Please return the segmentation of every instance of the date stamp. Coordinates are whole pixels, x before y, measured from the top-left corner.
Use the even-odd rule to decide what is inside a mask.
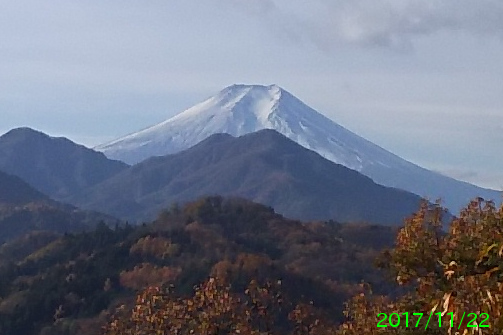
[[[469,312],[467,316],[465,311],[458,323],[454,324],[455,316],[453,312],[442,315],[440,312],[436,313],[432,311],[428,316],[424,329],[436,327],[440,328],[444,325],[454,328],[460,329],[464,321],[467,328],[487,328],[491,327],[487,323],[489,319],[489,315],[485,313],[478,314]],[[377,324],[377,328],[382,328],[391,327],[396,328],[401,326],[407,328],[423,328],[424,320],[422,325],[421,320],[425,313],[412,313],[406,312],[404,313],[394,313],[388,314],[384,313],[380,313],[376,316],[381,319]]]

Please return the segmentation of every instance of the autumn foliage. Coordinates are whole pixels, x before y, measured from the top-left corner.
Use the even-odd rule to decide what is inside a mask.
[[[374,296],[368,292],[355,297],[347,305],[348,321],[342,325],[339,334],[349,335],[366,334],[503,334],[503,207],[497,209],[494,204],[479,198],[473,201],[451,222],[447,233],[441,231],[443,210],[437,205],[431,206],[425,203],[415,215],[408,219],[398,235],[395,248],[387,256],[383,264],[387,263],[397,282],[406,289],[407,293],[393,300],[380,296]],[[433,312],[434,327],[430,324],[425,331],[426,316],[417,328],[404,326],[380,328],[376,327],[378,320],[377,315],[382,312],[388,314],[393,313],[416,312],[428,315]],[[488,318],[484,323],[485,327],[477,327],[485,317],[476,319],[468,325],[469,319],[462,315],[487,313]],[[443,322],[439,328],[438,317],[435,313],[441,313]]]
[[[193,296],[185,298],[177,297],[173,292],[171,286],[163,287],[149,287],[137,296],[135,308],[130,312],[125,311],[123,306],[119,307],[111,322],[104,328],[104,333],[108,335],[138,335],[199,334],[203,335],[218,334],[236,334],[249,335],[272,334],[282,334],[289,329],[291,335],[309,334],[315,335],[330,334],[336,330],[330,324],[321,322],[316,316],[318,312],[313,306],[304,304],[293,306],[284,300],[280,290],[281,284],[268,282],[262,285],[253,279],[245,291],[241,293],[233,292],[231,286],[215,278],[210,278],[202,284],[195,287]],[[280,325],[283,315],[290,324]]]
[[[503,334],[503,208],[496,208],[494,204],[480,199],[475,199],[451,221],[447,232],[443,230],[445,211],[438,205],[432,205],[425,202],[417,212],[405,221],[405,225],[398,233],[394,249],[384,253],[379,262],[393,277],[399,288],[392,296],[374,295],[369,285],[362,284],[361,292],[346,303],[346,321],[336,327],[332,323],[332,318],[316,306],[316,302],[306,303],[294,303],[282,294],[280,282],[260,284],[254,279],[243,293],[235,291],[229,282],[246,262],[256,264],[250,268],[254,271],[269,265],[270,259],[246,255],[234,262],[224,261],[214,266],[213,273],[225,279],[211,278],[194,289],[193,295],[186,297],[177,296],[169,285],[150,287],[139,294],[132,311],[120,307],[104,330],[105,335],[154,334],[199,334],[203,335],[222,334],[359,335],[386,334]],[[378,328],[379,313],[413,313],[423,313],[427,316],[416,325],[416,320],[410,320],[407,328],[404,322],[399,326]],[[487,313],[486,328],[479,327],[480,319],[468,327],[469,319],[461,320],[463,313]],[[432,323],[425,328],[427,317],[431,313],[441,313],[444,321],[439,327],[438,316],[434,314]]]
[[[131,271],[122,271],[119,276],[119,281],[122,286],[128,288],[137,290],[142,289],[148,286],[162,285],[163,283],[173,281],[180,274],[181,270],[180,268],[164,266],[162,267],[156,266],[149,263],[143,263],[136,266]]]

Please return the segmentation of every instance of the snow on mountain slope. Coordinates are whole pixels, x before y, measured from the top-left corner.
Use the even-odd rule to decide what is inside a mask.
[[[482,188],[444,176],[417,166],[391,153],[344,128],[308,106],[288,92],[276,85],[265,86],[257,85],[234,85],[226,88],[214,96],[159,124],[95,148],[110,158],[134,164],[152,156],[158,156],[178,152],[194,145],[215,133],[227,133],[235,136],[239,136],[262,129],[274,129],[301,145],[318,153],[327,159],[363,173],[378,183],[407,190],[433,200],[441,197],[449,208],[457,210],[474,197],[481,196],[487,199],[500,200],[499,192]]]

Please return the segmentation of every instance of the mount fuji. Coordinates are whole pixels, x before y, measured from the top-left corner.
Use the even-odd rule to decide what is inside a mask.
[[[445,206],[452,210],[457,210],[465,205],[473,198],[478,196],[499,202],[501,197],[500,192],[475,186],[420,167],[351,132],[308,106],[287,91],[276,85],[265,86],[259,85],[233,85],[224,89],[217,94],[161,123],[94,148],[110,158],[134,164],[153,156],[161,156],[178,152],[193,146],[215,133],[227,133],[234,136],[238,136],[264,129],[273,129],[306,148],[316,152],[325,158],[366,175],[381,185],[399,188],[433,200],[441,198]]]

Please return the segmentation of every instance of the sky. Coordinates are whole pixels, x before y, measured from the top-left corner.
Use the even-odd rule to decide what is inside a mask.
[[[503,189],[503,2],[499,0],[308,0],[149,0],[145,1],[117,0],[17,0],[2,2],[0,9],[0,134],[21,126],[32,127],[54,136],[64,136],[90,147],[158,123],[203,100],[234,83],[279,85],[339,124],[402,157],[424,167],[482,186]]]

